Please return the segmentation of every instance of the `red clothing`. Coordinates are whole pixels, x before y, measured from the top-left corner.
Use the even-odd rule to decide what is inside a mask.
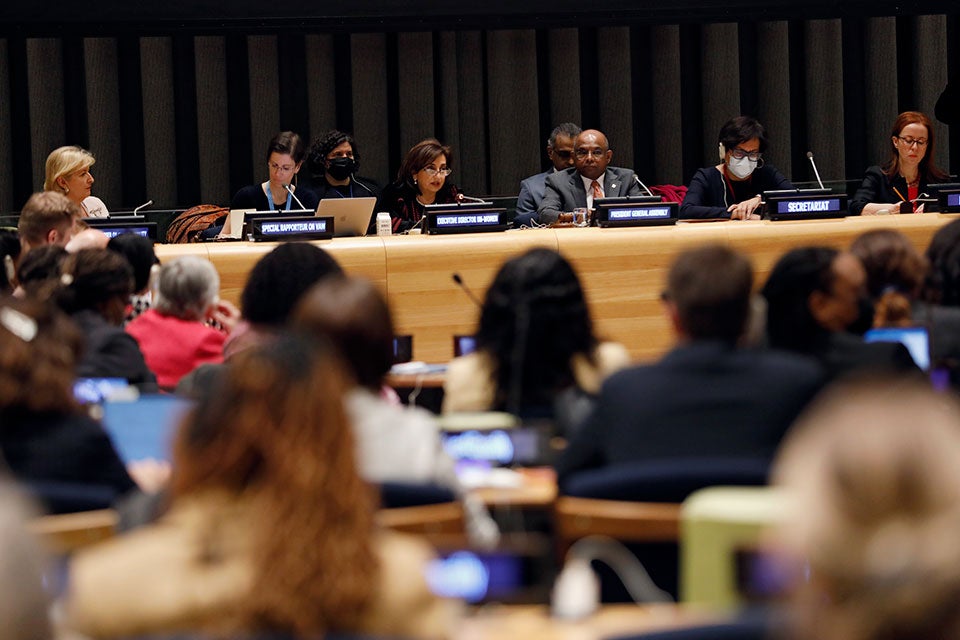
[[[150,309],[133,320],[126,327],[126,331],[138,341],[148,367],[156,374],[158,385],[162,388],[173,389],[182,377],[200,365],[207,363],[221,363],[223,359],[223,346],[227,335],[197,321],[187,320],[161,314],[155,309]]]

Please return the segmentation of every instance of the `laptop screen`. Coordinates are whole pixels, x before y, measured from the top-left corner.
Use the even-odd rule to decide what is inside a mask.
[[[128,402],[104,402],[102,423],[121,458],[126,463],[149,458],[168,462],[171,458],[173,438],[180,421],[193,403],[186,399],[175,396],[159,394],[155,395],[145,395],[134,401]]]
[[[905,345],[918,367],[924,371],[929,371],[931,362],[930,352],[929,335],[927,328],[918,326],[910,327],[880,328],[868,330],[863,338],[868,342],[899,342]]]

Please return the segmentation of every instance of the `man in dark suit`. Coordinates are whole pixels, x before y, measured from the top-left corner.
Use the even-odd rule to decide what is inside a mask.
[[[546,224],[561,221],[572,221],[572,211],[577,208],[591,208],[594,198],[642,195],[636,176],[632,170],[609,166],[613,153],[604,134],[596,130],[586,130],[578,135],[574,144],[574,167],[548,176],[545,183],[545,192],[538,211],[539,223]]]
[[[573,123],[567,122],[559,125],[552,131],[547,141],[546,150],[547,156],[553,166],[545,172],[536,174],[521,181],[516,210],[515,227],[530,225],[531,221],[537,219],[538,209],[544,196],[546,179],[552,174],[563,171],[574,166],[574,141],[581,132],[580,127]]]
[[[672,459],[731,457],[770,460],[791,422],[821,386],[822,375],[815,363],[798,356],[770,351],[757,351],[739,347],[750,314],[753,273],[747,258],[722,245],[708,245],[679,254],[670,270],[667,289],[663,295],[664,306],[676,335],[676,346],[656,364],[624,370],[612,376],[604,384],[593,413],[571,440],[556,468],[561,479],[575,471],[617,464]]]

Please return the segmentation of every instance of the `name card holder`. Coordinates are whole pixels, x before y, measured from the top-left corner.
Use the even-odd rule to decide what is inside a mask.
[[[479,207],[436,205],[436,209],[428,208],[425,214],[427,218],[427,225],[426,230],[428,234],[449,234],[506,231],[510,225],[505,219],[506,208],[487,206]]]
[[[609,203],[598,200],[595,204],[595,218],[597,226],[604,228],[672,225],[677,222],[679,215],[679,204],[675,202],[661,202]]]
[[[334,229],[334,217],[302,216],[275,216],[251,221],[251,240],[256,241],[274,241],[279,242],[291,240],[321,240],[333,238]]]
[[[774,221],[795,220],[840,218],[847,217],[847,196],[843,194],[829,194],[827,195],[793,195],[768,197],[766,201],[766,212],[769,219]]]
[[[939,192],[939,211],[942,213],[960,213],[960,190],[943,190]]]

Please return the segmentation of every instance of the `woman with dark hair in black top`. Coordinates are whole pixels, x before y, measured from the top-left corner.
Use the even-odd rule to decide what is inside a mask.
[[[268,180],[258,185],[250,185],[242,188],[235,194],[231,203],[231,209],[252,209],[262,211],[288,211],[292,209],[303,209],[316,210],[318,203],[318,197],[307,188],[297,192],[296,179],[306,154],[306,147],[299,135],[291,131],[285,131],[277,134],[270,142],[267,149],[266,158],[269,174]]]
[[[435,139],[428,139],[420,142],[409,150],[398,172],[396,181],[384,188],[377,206],[377,212],[385,211],[390,213],[392,221],[392,229],[394,233],[406,231],[418,224],[423,217],[426,205],[454,203],[458,202],[459,193],[455,185],[445,182],[451,171],[452,158],[450,147],[444,145]]]
[[[316,140],[311,147],[307,159],[307,168],[311,180],[310,185],[319,199],[332,198],[376,197],[381,193],[379,187],[367,178],[357,178],[360,167],[360,153],[353,135],[337,130],[331,130]]]

